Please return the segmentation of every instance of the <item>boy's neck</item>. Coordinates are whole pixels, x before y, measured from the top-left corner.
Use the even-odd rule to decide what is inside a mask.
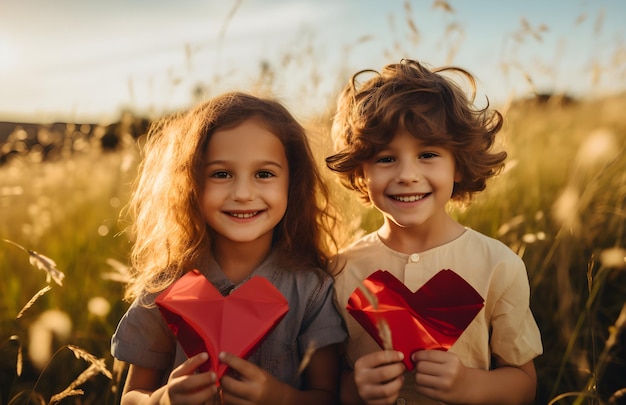
[[[407,254],[423,252],[453,241],[465,232],[465,227],[451,218],[437,227],[423,226],[407,228],[399,226],[391,221],[386,220],[379,230],[377,231],[380,238],[388,247],[398,252]]]

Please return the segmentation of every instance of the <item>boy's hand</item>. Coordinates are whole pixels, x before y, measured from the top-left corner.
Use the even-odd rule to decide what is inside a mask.
[[[225,374],[221,379],[222,397],[224,404],[240,404],[273,405],[279,402],[280,394],[283,390],[282,383],[273,376],[255,365],[230,353],[221,352],[219,356],[220,361],[228,366],[238,374],[237,378]]]
[[[458,402],[462,400],[470,388],[466,384],[471,383],[466,376],[468,376],[467,369],[456,354],[449,352],[434,350],[422,350],[413,354],[411,358],[415,365],[415,387],[417,392],[430,398],[441,401],[452,402]]]
[[[403,374],[406,368],[402,362],[404,357],[402,352],[389,350],[375,352],[365,355],[357,360],[354,367],[354,378],[359,396],[369,405],[373,405],[394,404],[398,396],[403,383]]]
[[[176,404],[204,404],[213,400],[218,392],[216,384],[217,380],[216,374],[212,371],[198,374],[194,374],[198,367],[208,360],[208,353],[201,353],[192,357],[173,370],[169,376],[166,390],[167,394],[163,397],[161,402]]]

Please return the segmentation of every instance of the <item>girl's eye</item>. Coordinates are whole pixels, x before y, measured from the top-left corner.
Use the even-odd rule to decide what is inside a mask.
[[[211,173],[210,177],[222,179],[230,178],[232,176],[226,171],[217,171],[212,173]]]
[[[376,159],[376,163],[390,163],[395,161],[396,160],[392,157],[388,156],[384,156]]]
[[[265,179],[269,178],[274,177],[274,174],[272,172],[268,171],[261,171],[257,173],[256,177],[258,178]]]

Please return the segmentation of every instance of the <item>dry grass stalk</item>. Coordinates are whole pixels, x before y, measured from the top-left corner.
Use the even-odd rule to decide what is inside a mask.
[[[129,268],[128,266],[113,258],[109,258],[105,261],[114,271],[102,273],[101,277],[105,280],[109,280],[125,284],[129,282],[131,278]]]
[[[236,13],[243,0],[237,0],[229,12],[228,16],[226,17],[218,35],[218,41],[220,44],[222,43],[227,29],[230,22]]]
[[[445,12],[454,13],[454,9],[452,7],[447,1],[443,0],[435,0],[432,6],[433,10],[439,8],[445,11]]]
[[[23,369],[23,362],[22,345],[20,339],[18,335],[12,335],[8,340],[11,345],[17,345],[16,354],[16,364],[15,373],[17,377],[21,376]]]
[[[302,374],[302,373],[306,368],[310,362],[312,357],[312,356],[316,350],[316,344],[314,341],[310,341],[308,345],[298,369],[298,375]]]
[[[626,388],[622,388],[612,394],[608,401],[608,404],[613,405],[623,403],[623,401],[626,397]]]
[[[62,400],[66,398],[71,396],[75,396],[84,395],[84,391],[79,389],[70,389],[69,387],[65,389],[65,390],[58,394],[52,396],[48,404],[48,405],[52,405],[58,403]]]
[[[114,359],[112,369],[113,381],[112,388],[112,392],[117,395],[119,388],[122,388],[121,385],[124,382],[123,379],[124,374],[128,366],[128,363],[121,361],[117,359]]]
[[[594,34],[596,35],[600,35],[602,28],[604,24],[605,13],[603,9],[602,8],[599,12],[594,24]]]
[[[100,373],[106,376],[110,379],[112,379],[112,373],[107,369],[103,359],[98,359],[87,351],[76,346],[68,345],[67,348],[72,351],[76,358],[82,358],[90,363],[89,367],[85,370],[61,392],[52,396],[48,405],[52,405],[58,403],[67,397],[74,396],[83,395],[85,391],[76,388],[83,384],[94,376]]]
[[[386,350],[393,350],[391,330],[388,324],[384,319],[380,318],[377,322],[377,326],[381,339],[383,343],[383,348]]]
[[[23,368],[23,355],[21,341],[18,348],[18,349],[16,361],[16,374],[19,378],[22,374]]]
[[[377,317],[377,329],[381,340],[383,344],[383,349],[388,350],[393,350],[392,335],[391,330],[388,324],[384,318]],[[359,282],[358,287],[368,301],[374,309],[378,310],[378,301],[375,295],[364,282]],[[358,281],[358,278],[354,272],[352,274]]]
[[[20,311],[16,317],[16,319],[20,319],[23,315],[37,300],[51,289],[52,288],[48,285],[43,288],[36,293]]]

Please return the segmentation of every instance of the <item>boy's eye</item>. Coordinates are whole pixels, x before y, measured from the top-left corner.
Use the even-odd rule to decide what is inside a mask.
[[[231,176],[229,172],[225,171],[218,171],[211,173],[210,177],[222,179],[230,178]]]
[[[420,157],[422,159],[428,159],[433,158],[439,156],[435,153],[431,152],[427,152],[420,154],[419,158]]]
[[[272,172],[268,171],[259,171],[256,175],[257,178],[265,179],[269,178],[274,177],[274,174]]]

